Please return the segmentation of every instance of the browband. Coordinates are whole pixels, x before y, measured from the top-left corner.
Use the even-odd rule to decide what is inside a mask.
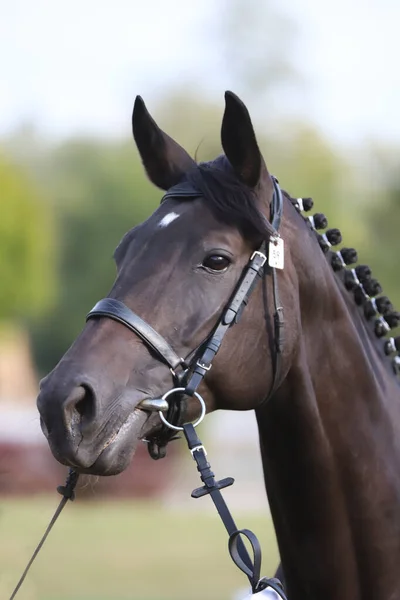
[[[271,224],[276,233],[278,233],[280,227],[283,209],[283,201],[282,192],[280,188],[278,180],[273,176],[270,176],[274,187],[274,191],[270,209],[271,219]],[[192,198],[201,197],[202,195],[189,181],[182,181],[168,190],[162,198],[161,202],[169,198]]]

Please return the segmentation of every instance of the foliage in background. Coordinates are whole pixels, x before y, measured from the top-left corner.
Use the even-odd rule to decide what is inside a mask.
[[[1,206],[0,229],[0,323],[8,323],[26,317],[39,316],[51,305],[54,298],[54,225],[51,208],[48,203],[46,197],[20,167],[15,166],[6,156],[0,156],[0,190]]]
[[[395,148],[380,148],[371,149],[371,162],[374,166],[373,181],[370,192],[371,200],[364,215],[367,222],[368,232],[365,238],[363,250],[367,261],[374,265],[374,274],[383,286],[384,293],[389,296],[396,308],[400,311],[400,285],[399,244],[400,222],[400,176],[398,164],[399,160],[399,151]]]
[[[48,155],[46,162],[49,175],[48,182],[58,220],[58,288],[55,300],[45,319],[38,319],[32,323],[32,330],[35,354],[41,372],[53,367],[84,325],[86,314],[98,299],[106,295],[111,287],[115,276],[115,267],[112,257],[114,249],[126,231],[144,219],[156,206],[162,194],[147,182],[140,164],[134,154],[132,145],[70,140]]]

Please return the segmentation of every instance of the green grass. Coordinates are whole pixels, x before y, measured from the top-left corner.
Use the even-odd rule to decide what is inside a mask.
[[[68,503],[33,566],[17,597],[20,600],[231,600],[236,591],[247,586],[247,580],[232,563],[227,548],[227,535],[216,513],[209,511],[172,511],[153,503],[121,502],[80,502],[79,497],[75,503]],[[0,501],[0,599],[8,599],[12,590],[53,513],[58,499],[42,499]],[[251,528],[259,537],[263,550],[262,575],[272,575],[278,561],[275,540],[269,515],[241,514],[236,517],[237,526]]]

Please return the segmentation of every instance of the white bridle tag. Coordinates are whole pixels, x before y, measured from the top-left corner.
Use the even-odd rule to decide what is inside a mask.
[[[268,265],[273,268],[282,269],[284,268],[284,240],[280,237],[271,237],[269,243],[268,261]]]

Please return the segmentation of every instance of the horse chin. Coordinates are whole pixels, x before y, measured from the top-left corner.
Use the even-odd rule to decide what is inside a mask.
[[[61,463],[71,467],[79,473],[101,476],[106,476],[117,475],[126,469],[129,465],[134,455],[138,445],[148,432],[153,430],[151,415],[137,408],[131,412],[125,421],[117,431],[113,432],[111,436],[105,441],[97,457],[92,456],[89,449],[85,450],[82,444],[74,455],[62,455],[49,443],[55,458]]]
[[[78,468],[76,469],[79,473],[101,476],[110,476],[119,474],[129,466],[134,455],[139,442],[140,442],[139,438],[132,440],[121,440],[121,442],[116,442],[104,449],[94,463],[89,468]]]
[[[101,476],[106,476],[117,475],[126,469],[129,465],[141,440],[140,431],[146,420],[146,415],[143,415],[143,411],[135,410],[129,417],[117,433],[112,436],[104,445],[103,449],[98,457],[95,461],[89,468],[77,469],[83,473]],[[138,424],[141,429],[138,431]]]

